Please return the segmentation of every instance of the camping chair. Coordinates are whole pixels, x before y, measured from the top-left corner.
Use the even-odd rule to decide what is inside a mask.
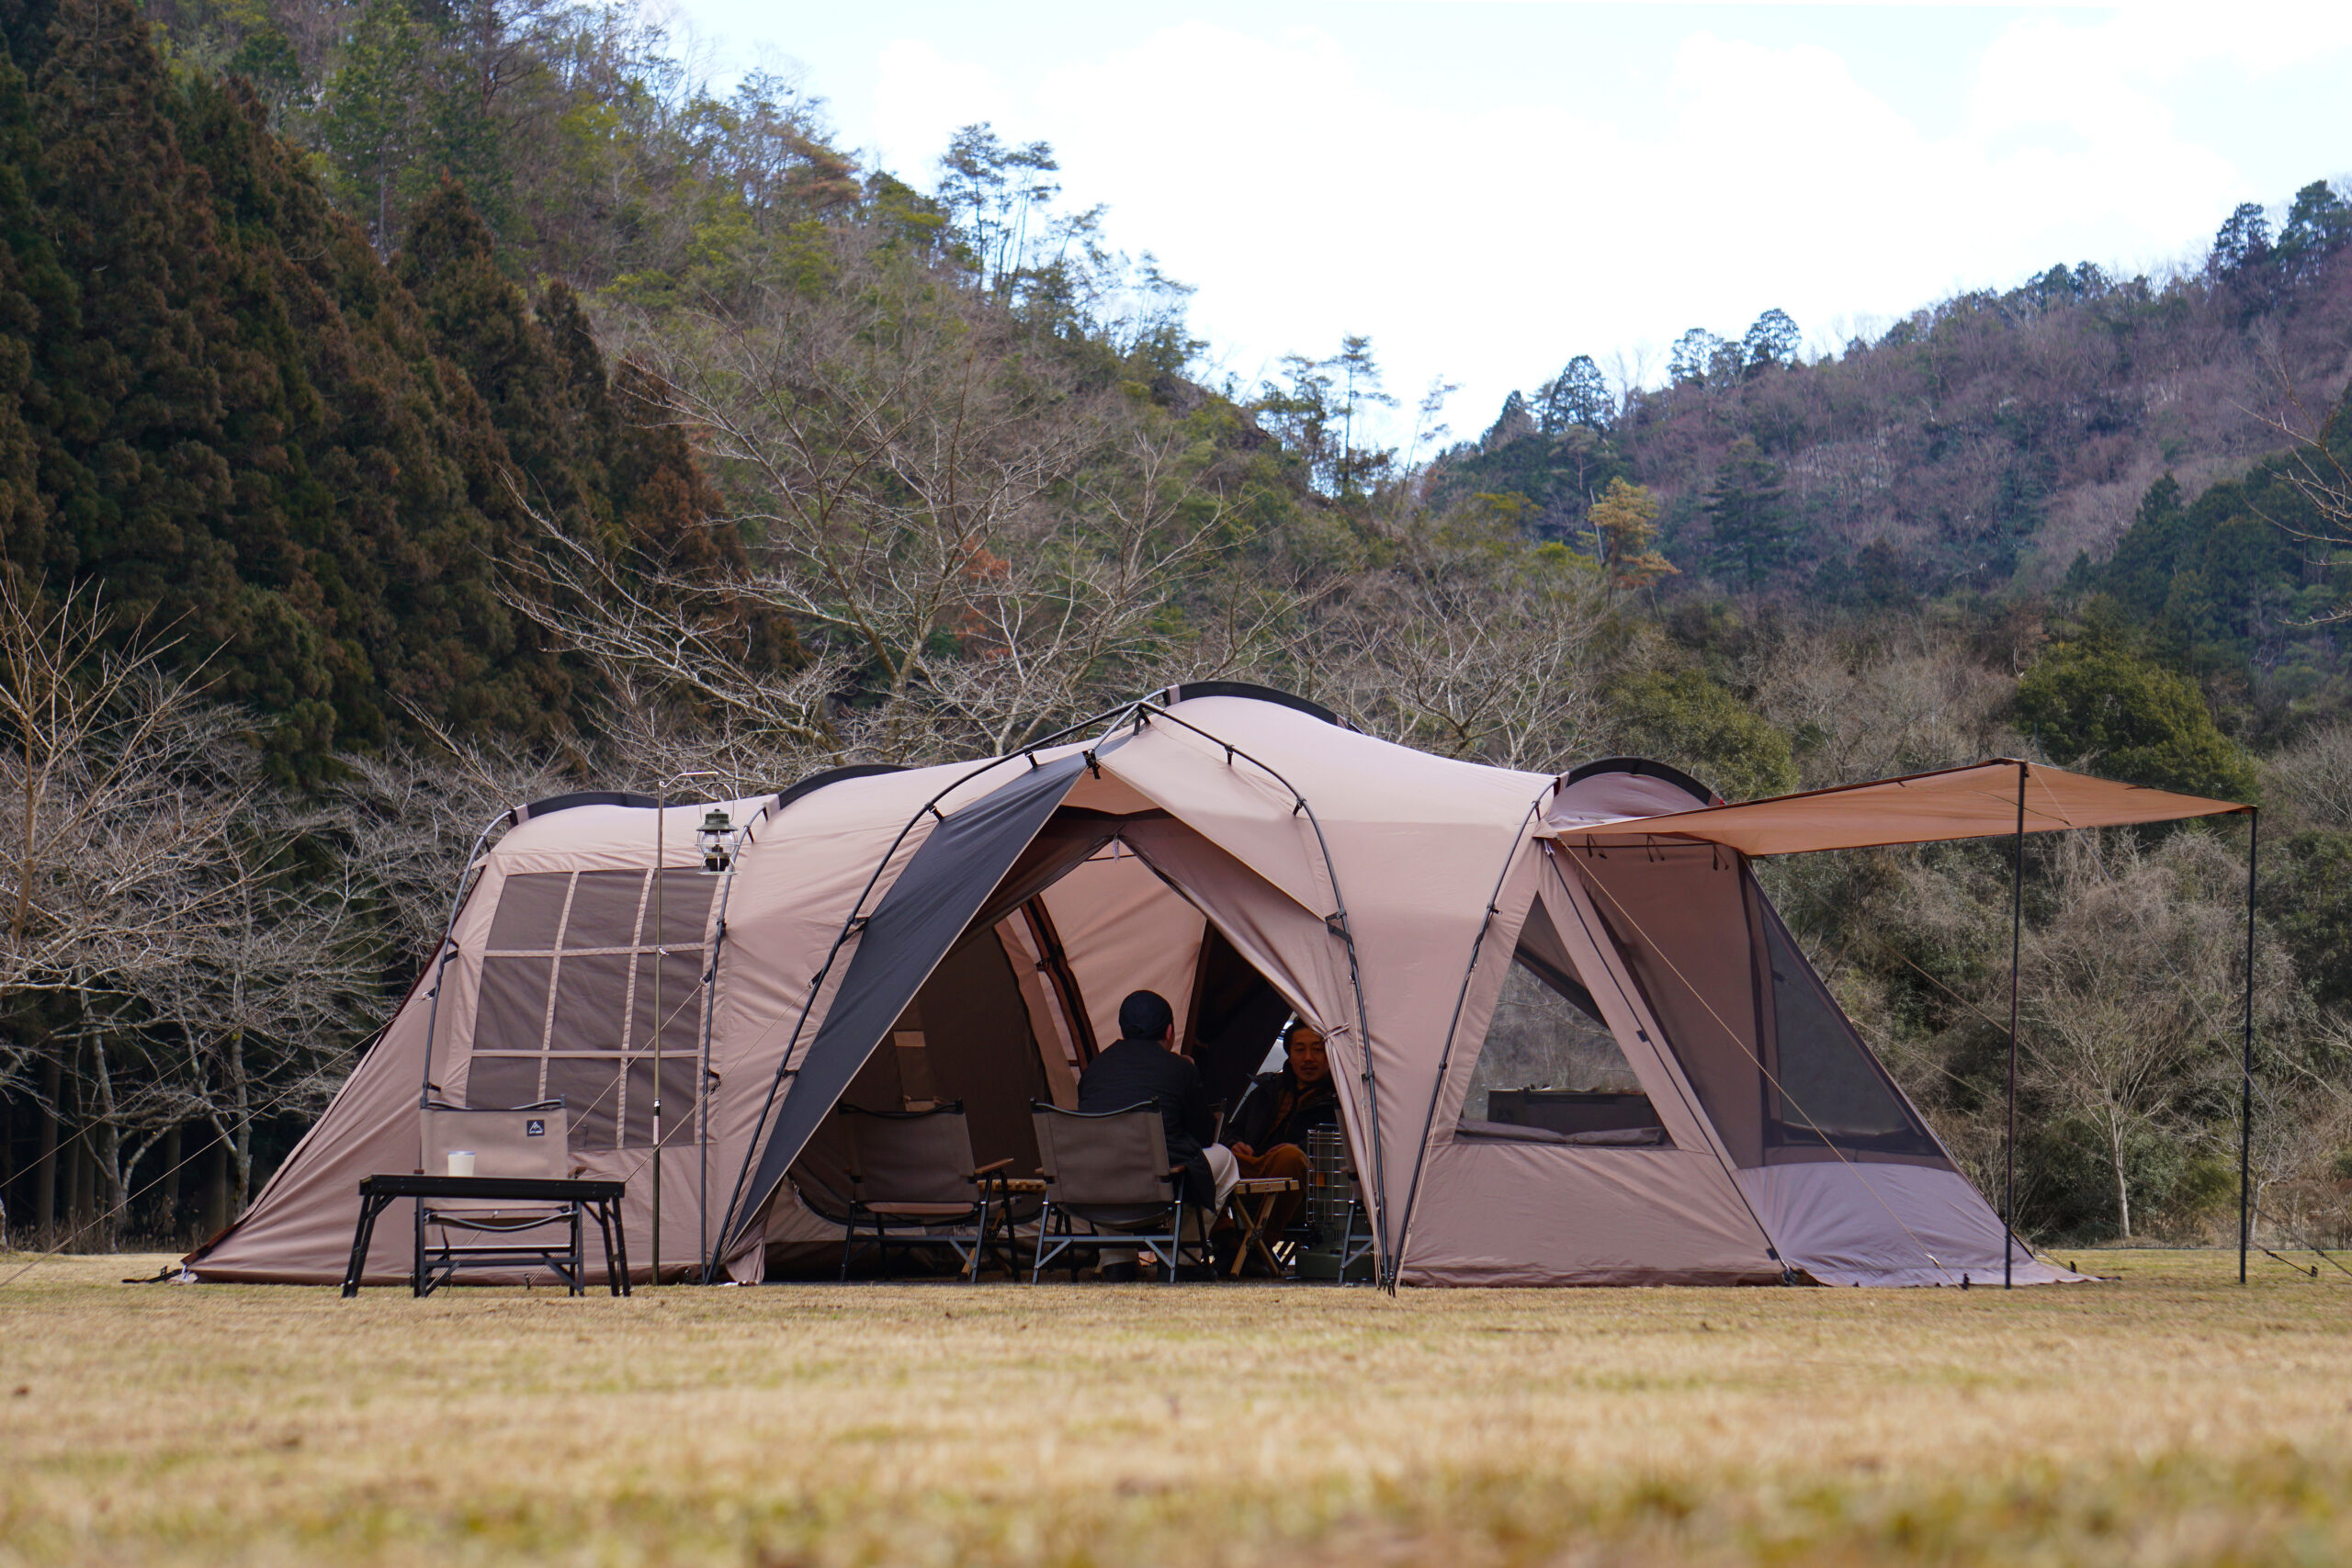
[[[848,1134],[850,1190],[841,1276],[846,1281],[859,1231],[867,1228],[887,1269],[889,1247],[944,1246],[956,1253],[967,1281],[977,1281],[982,1258],[999,1221],[1010,1224],[1010,1204],[1004,1183],[1011,1158],[977,1166],[962,1102],[950,1102],[923,1111],[873,1111],[845,1103],[839,1108]]]
[[[1031,1108],[1046,1189],[1030,1281],[1035,1284],[1046,1266],[1077,1247],[1092,1247],[1097,1254],[1114,1238],[1125,1245],[1148,1247],[1173,1283],[1184,1247],[1184,1167],[1170,1160],[1161,1112],[1149,1103],[1113,1112],[1082,1112],[1033,1100]],[[1206,1224],[1193,1243],[1202,1262],[1207,1262]],[[1086,1222],[1091,1234],[1072,1234],[1072,1219]]]
[[[427,1293],[465,1268],[543,1267],[554,1272],[574,1294],[583,1289],[584,1254],[578,1205],[489,1198],[419,1199],[417,1278],[420,1293]],[[560,1098],[513,1108],[474,1108],[431,1101],[420,1111],[421,1166],[425,1175],[453,1174],[450,1154],[470,1155],[470,1175],[480,1178],[565,1181],[572,1176],[565,1101]],[[451,1230],[513,1238],[556,1224],[569,1226],[566,1237],[469,1246],[452,1245]],[[440,1231],[438,1250],[426,1250],[425,1233]]]

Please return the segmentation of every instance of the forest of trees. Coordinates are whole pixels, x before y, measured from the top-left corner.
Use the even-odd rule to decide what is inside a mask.
[[[1624,750],[1664,758],[1736,798],[2014,753],[2265,807],[2259,1168],[2266,1235],[2333,1244],[2352,1233],[2352,700],[2338,647],[2352,436],[2352,209],[2325,183],[2233,215],[2198,273],[2120,280],[2086,263],[1933,307],[1824,356],[1777,310],[1733,340],[1694,328],[1655,378],[1579,355],[1475,440],[1450,444],[1435,403],[1400,408],[1366,337],[1288,358],[1266,386],[1201,385],[1182,285],[1104,242],[1102,214],[1061,206],[1053,149],[966,127],[928,170],[868,168],[831,144],[820,103],[772,75],[713,94],[634,10],[487,0],[0,0],[0,861],[11,881],[0,1034],[0,1189],[15,1241],[187,1240],[225,1222],[316,1113],[430,953],[472,834],[513,801],[707,768],[745,795],[842,761],[917,762],[1006,748],[1167,681],[1225,675],[1297,690],[1411,745],[1538,771]],[[2244,829],[2191,828],[2036,842],[2028,852],[2023,1228],[2042,1240],[2207,1236],[2230,1220]],[[2006,1004],[2007,851],[1981,846],[1817,856],[1764,869],[1809,953],[1957,1154],[1984,1175],[1996,1158]]]

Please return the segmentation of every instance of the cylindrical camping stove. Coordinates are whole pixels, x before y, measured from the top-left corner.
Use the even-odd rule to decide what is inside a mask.
[[[1317,1239],[1296,1256],[1295,1277],[1305,1280],[1371,1279],[1369,1226],[1361,1213],[1344,1133],[1333,1126],[1309,1130],[1307,1190],[1304,1215]]]

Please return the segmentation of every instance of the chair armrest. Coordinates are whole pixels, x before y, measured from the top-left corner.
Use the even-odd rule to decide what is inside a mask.
[[[979,1167],[971,1174],[974,1180],[1006,1170],[1015,1162],[1012,1156],[1006,1157]]]

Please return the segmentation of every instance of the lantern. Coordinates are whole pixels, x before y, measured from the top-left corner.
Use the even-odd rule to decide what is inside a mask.
[[[696,833],[702,856],[702,870],[707,874],[720,874],[729,870],[731,862],[729,840],[732,830],[731,821],[724,810],[714,808],[708,812]]]

